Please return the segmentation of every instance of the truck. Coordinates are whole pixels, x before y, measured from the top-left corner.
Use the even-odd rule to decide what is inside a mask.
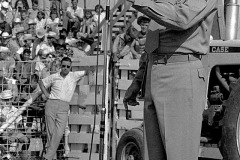
[[[199,150],[199,157],[215,159],[234,160],[240,160],[240,82],[240,41],[237,33],[239,20],[239,5],[240,1],[236,0],[219,0],[219,4],[218,11],[215,17],[215,22],[212,33],[213,39],[210,43],[209,49],[209,53],[202,57],[202,62],[206,72],[207,81],[206,82],[206,103],[203,115],[200,145]],[[116,160],[143,160],[143,135],[144,125],[142,124],[131,129],[124,133],[119,139],[116,151]]]

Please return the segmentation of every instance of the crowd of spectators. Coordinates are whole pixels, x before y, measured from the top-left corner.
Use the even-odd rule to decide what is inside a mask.
[[[105,17],[105,11],[101,5],[96,5],[95,10],[85,10],[80,6],[78,6],[78,0],[71,0],[70,3],[65,3],[64,0],[53,0],[49,1],[49,7],[45,7],[47,0],[0,0],[0,116],[0,127],[8,121],[11,116],[25,101],[29,99],[31,93],[34,93],[37,88],[37,81],[59,71],[60,71],[60,62],[63,57],[77,58],[92,54],[92,46],[95,37],[94,32],[98,29],[98,25]],[[31,133],[34,128],[32,124],[33,120],[32,115],[34,113],[29,110],[17,119],[13,124],[9,126],[4,134],[0,136],[0,159],[7,158],[1,155],[6,151],[10,152],[9,148],[10,138],[14,139],[11,143],[19,142],[28,143],[27,132]],[[25,123],[22,123],[24,114],[28,114]],[[40,101],[44,101],[44,96],[40,96]],[[6,157],[9,158],[9,153]]]
[[[1,117],[0,122],[0,126],[4,124],[12,113],[17,109],[14,106],[21,106],[36,89],[38,80],[60,71],[60,62],[63,57],[77,58],[92,54],[95,44],[94,39],[97,32],[102,32],[98,26],[106,16],[104,9],[101,5],[96,5],[94,11],[85,9],[78,5],[78,0],[71,0],[70,3],[65,3],[65,0],[0,0],[0,111]],[[142,29],[139,31],[132,26],[131,20],[127,21],[127,25],[120,30],[114,41],[113,50],[113,54],[116,60],[123,59],[139,59],[145,43],[146,27],[151,19],[139,17],[138,22]],[[15,125],[8,128],[9,134],[4,135],[11,137],[12,133],[22,133],[17,135],[22,135],[18,139],[22,138],[25,143],[28,141],[25,135],[17,129],[18,124],[22,119],[22,117],[16,121]],[[32,128],[32,120],[31,115],[27,119],[27,124],[23,125],[25,129],[31,132]],[[0,157],[1,155],[1,143],[5,143],[6,139],[0,137]],[[44,101],[44,95],[39,99]]]

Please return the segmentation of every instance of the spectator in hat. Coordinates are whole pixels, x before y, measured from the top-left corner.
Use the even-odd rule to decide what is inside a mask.
[[[13,36],[16,36],[16,29],[17,31],[19,27],[22,27],[22,22],[20,18],[15,18],[13,22],[13,29],[12,30]]]
[[[18,88],[16,84],[16,80],[15,79],[11,79],[4,77],[0,75],[0,93],[5,90],[11,90],[13,94],[13,100],[15,100],[18,96]]]
[[[29,26],[27,33],[32,34],[34,36],[36,36],[36,23],[33,19],[29,19],[28,24],[28,28]]]
[[[131,45],[131,51],[133,55],[134,59],[140,59],[141,55],[145,52],[145,47],[146,37],[148,29],[149,24],[150,22],[150,18],[149,18],[145,16],[140,16],[137,21],[137,24],[140,26],[141,30],[139,33],[137,38],[133,40],[133,43]]]
[[[8,43],[12,36],[10,36],[8,32],[3,32],[1,35],[1,45],[3,46],[7,46]]]
[[[16,143],[14,144],[21,143],[28,143],[29,141],[29,140],[18,128],[20,127],[18,127],[21,123],[22,117],[20,114],[14,121],[14,122],[9,125],[7,129],[7,132],[4,132],[1,136],[1,140],[6,146],[6,148],[9,148],[12,152],[16,152],[16,148],[12,148],[11,149],[11,144]],[[0,114],[1,120],[0,124],[1,126],[4,124],[8,123],[11,117],[12,118],[14,116],[18,109],[12,105],[13,99],[13,94],[11,90],[5,90],[0,93],[0,102],[1,100],[0,109]],[[9,141],[10,142],[10,146],[8,146],[6,145],[9,145]]]
[[[39,10],[36,18],[34,19],[36,23],[36,30],[41,29],[39,28],[44,28],[45,30],[46,24],[45,13],[43,11]]]
[[[35,68],[35,72],[41,79],[46,77],[50,75],[50,71],[51,61],[47,58],[48,54],[48,51],[46,49],[42,50],[43,49],[39,50],[38,56],[37,56],[35,60],[37,61],[36,64]]]
[[[38,10],[39,12],[38,6],[38,2],[39,1],[35,0],[32,2],[32,9],[29,10],[29,17],[30,19],[34,19],[37,18]]]
[[[132,59],[133,57],[131,51],[130,52],[131,45],[133,41],[137,36],[138,32],[134,27],[129,27],[126,32],[118,35],[117,36],[114,41],[113,45],[113,49],[114,61],[118,61],[120,59]]]
[[[3,73],[3,76],[7,78],[12,78],[14,69],[15,69],[15,61],[10,55],[9,57],[10,50],[6,47],[1,46],[0,49],[0,68],[2,69],[0,69]]]
[[[75,31],[79,31],[84,15],[83,9],[76,4],[78,4],[78,0],[71,0],[72,5],[67,8],[66,14],[63,19],[63,28],[65,28],[69,33],[69,31],[73,32]]]
[[[31,51],[30,58],[31,59],[33,59],[32,53],[33,43],[35,39],[35,37],[34,37],[30,34],[24,34],[23,38],[24,44],[25,45],[21,47],[17,52],[20,56],[21,57],[23,53],[23,52],[25,49],[29,49]]]
[[[50,31],[47,36],[48,48],[47,48],[49,53],[54,54],[55,54],[54,42],[55,44],[56,42],[56,40],[58,37],[56,33],[52,31]]]
[[[58,25],[60,21],[60,19],[58,17],[57,10],[53,9],[52,11],[51,9],[50,16],[47,20],[46,24],[48,29],[50,30],[48,31],[52,31],[58,33]]]
[[[10,50],[10,51],[13,55],[14,59],[18,61],[21,61],[21,59],[18,53],[17,52],[24,44],[23,40],[23,36],[25,31],[24,27],[18,27],[17,29],[16,27],[15,33],[16,31],[15,35],[16,33],[16,38],[12,39],[14,38],[10,39],[10,40],[7,45],[7,46]]]
[[[36,55],[37,57],[38,52],[40,49],[44,49],[44,48],[46,45],[45,38],[46,32],[47,31],[42,28],[41,28],[37,30],[36,29],[36,34],[37,38],[34,43],[33,48],[33,57],[34,55],[33,59]]]
[[[44,53],[51,54],[55,54],[55,49],[53,45],[54,41],[55,42],[57,34],[55,32],[49,31],[51,32],[47,33],[47,42],[43,41],[37,46],[36,51],[36,55],[37,55],[39,50],[41,49],[47,51]]]

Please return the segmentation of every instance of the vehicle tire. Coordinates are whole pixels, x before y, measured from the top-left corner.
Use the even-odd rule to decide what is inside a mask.
[[[222,134],[222,138],[220,142],[220,150],[222,154],[224,160],[239,160],[240,158],[240,79],[234,86],[232,90],[228,99],[224,103],[225,110],[223,119]]]
[[[139,127],[140,128],[134,128],[128,131],[122,135],[118,144],[116,154],[116,160],[141,160],[145,159],[143,157],[143,128]]]

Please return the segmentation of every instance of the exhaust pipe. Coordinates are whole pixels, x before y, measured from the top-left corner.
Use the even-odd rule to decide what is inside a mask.
[[[237,39],[238,26],[239,14],[239,5],[238,1],[240,0],[225,0],[225,14],[226,29],[225,40],[233,40]]]

